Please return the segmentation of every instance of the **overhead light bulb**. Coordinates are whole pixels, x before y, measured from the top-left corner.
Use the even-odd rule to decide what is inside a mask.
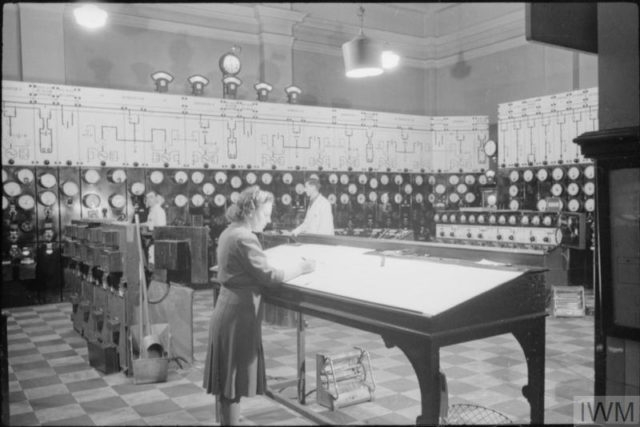
[[[381,49],[380,45],[362,34],[358,36],[342,45],[343,54],[346,72],[346,76],[350,78],[358,78],[381,75],[384,71],[381,62]]]
[[[398,66],[400,59],[399,55],[394,52],[389,50],[386,50],[382,52],[381,60],[382,58],[382,67],[385,69],[392,69]]]
[[[107,20],[107,12],[92,4],[89,4],[76,8],[73,13],[77,23],[82,26],[86,28],[92,29],[96,29],[104,26]]]

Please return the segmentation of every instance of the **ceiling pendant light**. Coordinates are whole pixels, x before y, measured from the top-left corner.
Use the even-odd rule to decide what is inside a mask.
[[[96,6],[92,4],[87,4],[74,9],[73,13],[77,23],[82,26],[86,28],[92,29],[96,29],[104,26],[107,20],[107,12]]]
[[[365,36],[363,31],[364,7],[360,6],[358,15],[360,18],[360,32],[358,36],[342,45],[343,56],[345,67],[346,76],[350,78],[358,78],[381,75],[384,71],[382,65],[382,49],[380,45],[371,39]]]

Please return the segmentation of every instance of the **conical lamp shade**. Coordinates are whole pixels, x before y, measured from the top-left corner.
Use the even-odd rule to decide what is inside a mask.
[[[362,34],[343,44],[342,47],[346,76],[352,78],[357,78],[381,75],[383,72],[381,56],[382,50],[381,46]]]

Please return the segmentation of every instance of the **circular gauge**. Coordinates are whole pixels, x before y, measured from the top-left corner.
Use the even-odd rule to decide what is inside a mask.
[[[592,196],[595,192],[595,186],[593,182],[588,182],[584,184],[583,191],[587,196]]]
[[[177,171],[174,175],[174,181],[178,184],[185,184],[188,180],[188,176],[186,172],[182,171]]]
[[[419,193],[415,195],[415,202],[419,204],[423,203],[424,199],[424,196],[421,194]]]
[[[505,224],[506,224],[507,219],[505,215],[499,215],[498,220],[498,224],[504,225]]]
[[[202,192],[206,195],[208,196],[212,195],[215,191],[215,186],[211,183],[205,183],[202,188]]]
[[[177,207],[181,208],[187,205],[188,201],[189,201],[187,197],[186,196],[182,194],[177,194],[174,199],[174,203]]]
[[[9,182],[4,183],[3,188],[4,192],[10,197],[15,197],[21,194],[22,191],[20,186],[17,182],[11,181],[7,181]]]
[[[457,185],[456,190],[458,193],[463,194],[467,192],[468,188],[466,184],[462,183],[461,183]]]
[[[239,58],[232,49],[231,53],[230,51],[222,55],[219,60],[219,66],[222,71],[224,75],[229,75],[233,76],[239,73],[241,67],[241,63]]]
[[[452,223],[456,223],[456,219],[457,219],[455,214],[453,213],[451,214],[450,214],[449,218],[449,222]]]
[[[491,180],[495,179],[496,172],[495,171],[490,169],[485,172],[485,175],[487,179],[487,181],[491,181]]]
[[[471,204],[475,202],[476,198],[475,194],[470,192],[469,192],[464,195],[464,199],[466,203]]]
[[[512,170],[509,175],[509,178],[512,183],[513,183],[517,182],[520,178],[520,175],[518,171],[516,170]]]
[[[197,208],[202,206],[204,203],[204,197],[200,194],[194,194],[191,198],[191,202],[193,206]]]
[[[465,214],[461,214],[459,219],[460,223],[465,223],[467,222],[467,218]]]
[[[557,183],[556,183],[552,185],[551,190],[552,195],[557,197],[561,195],[563,192],[563,187],[561,184]]]
[[[440,214],[436,213],[433,218],[434,222],[436,222],[436,223],[440,222]]]
[[[237,202],[239,198],[240,193],[236,191],[235,191],[231,193],[229,197],[231,202],[232,203],[237,203]]]
[[[464,182],[469,186],[474,185],[476,181],[476,179],[474,175],[469,174],[464,177]]]
[[[405,185],[403,189],[406,195],[407,194],[411,194],[413,192],[413,188],[411,184],[407,183]]]
[[[273,178],[271,174],[267,172],[266,172],[262,174],[261,179],[262,183],[265,185],[270,185],[272,182]]]
[[[283,194],[281,197],[281,202],[285,205],[287,206],[290,205],[291,201],[291,196],[288,194]]]
[[[389,197],[388,193],[384,193],[380,196],[380,200],[382,204],[387,204],[389,201]]]
[[[161,184],[164,179],[164,174],[160,171],[153,171],[150,175],[150,179],[151,183],[156,184]]]
[[[403,177],[401,175],[397,174],[394,177],[394,183],[397,185],[401,185],[403,182]]]
[[[110,180],[114,183],[121,183],[125,182],[127,177],[126,172],[122,169],[115,169],[110,175]]]
[[[202,172],[198,171],[194,171],[191,175],[191,181],[195,184],[201,184],[204,180],[204,175]]]
[[[34,176],[33,172],[29,169],[24,168],[26,169],[21,169],[17,172],[17,176],[18,180],[19,181],[24,184],[28,184],[34,181]]]
[[[93,193],[88,193],[90,194],[86,194],[83,198],[83,203],[87,208],[91,209],[95,209],[100,206],[101,202],[100,198],[97,194]]]
[[[2,169],[2,182],[5,183],[3,182],[7,181],[8,177],[8,172],[7,174],[6,170]]]
[[[131,186],[131,192],[133,195],[140,196],[144,193],[145,189],[145,185],[141,182],[134,182]]]
[[[547,227],[552,225],[552,218],[549,216],[544,216],[542,222],[544,226],[548,226]]]
[[[594,165],[588,165],[584,170],[584,172],[585,178],[590,179],[594,179],[595,175],[595,170]]]
[[[380,176],[380,184],[385,186],[388,185],[389,181],[389,177],[385,174],[384,174]]]
[[[295,185],[295,191],[298,195],[302,195],[305,191],[305,188],[303,184],[299,183]]]
[[[523,178],[525,182],[531,182],[534,178],[534,174],[533,170],[529,169],[526,169],[523,173]]]
[[[428,202],[432,204],[435,202],[436,198],[435,194],[431,193],[427,196],[427,198]]]
[[[511,185],[509,188],[509,195],[512,197],[516,197],[518,194],[519,190],[517,185]]]
[[[227,174],[221,170],[214,175],[214,181],[219,185],[226,183],[227,179]]]
[[[576,199],[570,199],[568,203],[568,207],[569,211],[574,212],[576,212],[580,210],[580,201]]]
[[[282,182],[287,185],[291,184],[293,180],[291,173],[286,172],[288,173],[284,173],[282,177]]]
[[[539,226],[540,224],[540,216],[536,215],[534,216],[533,216],[531,220],[531,224],[535,226]]]
[[[435,176],[431,175],[430,175],[427,180],[428,184],[432,186],[435,185],[436,181],[437,181]]]
[[[113,208],[117,209],[121,209],[125,207],[126,205],[126,199],[123,195],[119,194],[113,194],[109,199],[109,203]]]
[[[87,169],[84,174],[84,181],[90,184],[93,184],[97,183],[100,179],[100,175],[98,171],[94,169]]]
[[[478,183],[481,185],[486,185],[488,181],[487,176],[483,174],[478,177]]]
[[[343,193],[340,196],[340,200],[341,204],[345,205],[348,204],[349,200],[349,196],[347,194]]]
[[[509,209],[513,211],[517,211],[518,210],[520,206],[520,202],[518,200],[514,199],[509,202]]]
[[[538,211],[542,212],[546,211],[547,206],[547,202],[545,199],[541,199],[537,202],[536,206]]]
[[[521,218],[520,224],[524,226],[525,226],[529,225],[530,221],[530,220],[529,216],[525,215]]]
[[[490,206],[495,206],[497,203],[497,197],[495,194],[491,194],[487,196],[487,204]]]
[[[575,180],[579,178],[580,176],[580,168],[576,166],[571,166],[573,167],[570,167],[567,173],[567,177],[568,176],[570,180]]]
[[[329,183],[334,185],[337,184],[338,180],[338,178],[337,174],[333,173],[329,175]]]
[[[510,215],[508,218],[508,223],[511,225],[516,225],[517,223],[517,217],[514,215]]]
[[[366,198],[364,194],[358,194],[357,196],[357,200],[358,204],[364,204],[366,200]]]
[[[225,205],[226,203],[226,197],[222,194],[217,194],[214,198],[214,203],[216,206],[221,207]]]
[[[490,139],[485,142],[485,143],[483,147],[484,152],[486,156],[491,157],[495,155],[497,151],[497,145],[495,141]]]
[[[580,192],[580,188],[578,184],[574,182],[571,182],[567,187],[567,193],[571,196],[575,196]]]
[[[341,174],[340,177],[340,183],[343,185],[347,185],[349,182],[349,176],[346,174]]]
[[[369,182],[369,185],[371,189],[376,189],[378,186],[378,180],[374,177],[372,177]]]
[[[442,222],[444,223],[448,222],[448,214],[442,214],[441,219]]]
[[[595,211],[595,200],[592,198],[590,198],[585,201],[585,209],[587,212],[591,212]]]
[[[329,194],[329,196],[327,198],[330,203],[330,204],[335,205],[337,200],[335,194]]]
[[[245,181],[250,185],[254,185],[256,183],[257,179],[256,173],[250,172],[248,173],[247,173],[245,177]]]
[[[403,200],[403,198],[401,194],[399,193],[395,193],[394,196],[394,202],[397,204],[401,204]]]
[[[437,184],[435,188],[435,192],[440,195],[444,194],[446,192],[446,188],[445,185],[441,184]]]
[[[542,182],[545,181],[548,177],[548,170],[543,168],[538,170],[536,176],[538,180]]]
[[[33,209],[35,205],[35,201],[33,197],[31,195],[23,194],[25,195],[21,195],[18,199],[18,205],[21,209],[25,210],[29,210]]]
[[[55,186],[57,182],[57,181],[54,175],[50,173],[44,173],[46,174],[41,175],[39,180],[42,187],[47,188],[51,188]],[[27,169],[22,169],[25,170]]]
[[[457,185],[458,184],[460,180],[458,176],[456,175],[451,175],[448,180],[449,184],[453,186]]]
[[[365,174],[361,174],[358,176],[358,180],[359,184],[363,185],[366,184],[367,180],[367,176]]]
[[[348,185],[348,193],[352,195],[356,194],[357,192],[357,188],[356,184],[352,183]]]
[[[8,199],[4,196],[2,196],[2,209],[3,211],[7,209],[9,205],[9,203]]]
[[[232,176],[230,180],[230,184],[233,189],[239,189],[242,185],[242,181],[240,177],[238,176]]]
[[[56,195],[51,191],[45,191],[41,193],[40,192],[39,197],[40,203],[45,206],[50,206],[54,205],[57,199]]]
[[[450,203],[458,203],[460,199],[460,197],[458,193],[451,193],[448,198]]]
[[[369,200],[372,202],[376,202],[378,197],[376,192],[375,191],[371,191],[369,194]]]
[[[478,215],[477,219],[477,223],[479,224],[483,224],[487,221],[486,220],[484,215]]]
[[[414,179],[414,181],[415,185],[419,186],[423,185],[424,181],[424,179],[422,175],[416,175]]]
[[[555,231],[555,243],[559,245],[560,244],[562,243],[564,234],[560,228],[557,228]]]
[[[492,215],[489,215],[488,220],[489,224],[495,224],[497,219],[496,220],[496,216],[494,214],[490,214]]]
[[[560,167],[557,167],[552,170],[552,176],[553,180],[557,181],[561,180],[564,176],[564,169]]]
[[[476,216],[472,214],[470,216],[469,214],[468,220],[470,224],[475,224],[476,222]]]

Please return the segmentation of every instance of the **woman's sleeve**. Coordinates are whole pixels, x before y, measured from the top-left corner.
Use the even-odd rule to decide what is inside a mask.
[[[284,279],[284,271],[273,267],[268,264],[266,255],[262,249],[256,236],[253,235],[249,236],[244,236],[238,239],[238,249],[242,252],[244,265],[246,272],[252,276],[258,283],[267,285],[281,283]]]

